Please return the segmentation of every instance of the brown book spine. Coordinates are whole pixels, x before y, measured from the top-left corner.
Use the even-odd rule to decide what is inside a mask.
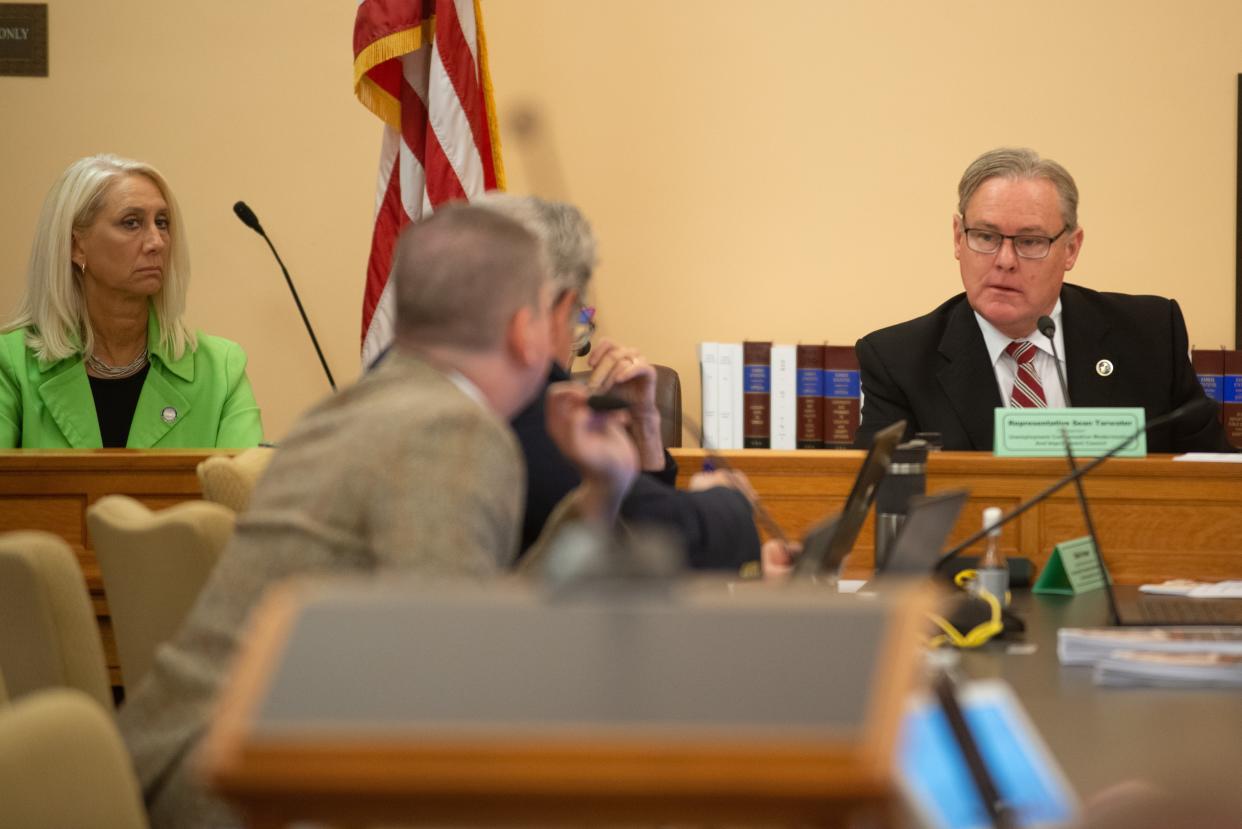
[[[1242,351],[1234,350],[1223,350],[1223,379],[1220,402],[1221,401],[1224,430],[1229,441],[1235,448],[1242,448]]]
[[[770,448],[771,416],[771,342],[744,341],[743,348],[744,378],[743,383],[743,404],[745,416],[743,431],[743,448]]]
[[[797,345],[797,449],[824,449],[824,371],[825,345]]]
[[[1191,356],[1193,368],[1206,395],[1219,403],[1222,399],[1224,373],[1224,348],[1220,349],[1192,349]]]
[[[858,363],[853,346],[826,346],[824,380],[825,414],[824,442],[827,447],[851,447],[859,424],[860,406],[860,376]]]

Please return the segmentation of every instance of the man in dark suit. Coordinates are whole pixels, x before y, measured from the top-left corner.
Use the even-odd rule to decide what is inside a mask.
[[[701,484],[692,478],[691,490],[676,489],[677,464],[665,450],[657,449],[662,460],[656,469],[646,470],[636,478],[620,506],[620,517],[633,526],[653,525],[668,529],[682,543],[689,568],[737,571],[744,563],[759,560],[759,540],[748,497],[719,474],[699,473]],[[577,468],[558,450],[546,428],[545,396],[541,395],[510,421],[527,460],[527,501],[519,556],[525,554],[536,542],[558,503],[582,481]],[[554,362],[548,380],[549,385],[569,379],[570,374]]]
[[[925,316],[874,332],[856,342],[864,400],[856,445],[867,446],[876,431],[902,418],[908,421],[907,437],[916,432],[939,432],[945,449],[990,451],[993,447],[993,408],[1004,406],[1069,406],[1059,384],[1052,342],[1036,330],[1039,317],[1047,315],[1057,324],[1054,338],[1073,405],[1143,407],[1149,420],[1205,395],[1189,362],[1187,330],[1177,302],[1159,297],[1097,292],[1063,281],[1081,251],[1084,230],[1077,225],[1077,187],[1063,166],[1026,149],[1002,148],[985,153],[968,167],[959,184],[959,211],[953,222],[954,246],[965,290]],[[1148,433],[1149,452],[1232,451],[1212,407],[1205,406],[1188,417]]]
[[[639,453],[641,473],[620,504],[620,517],[633,526],[654,525],[669,531],[682,544],[690,568],[737,571],[742,564],[759,560],[760,546],[748,493],[749,485],[742,474],[720,470],[696,473],[687,491],[675,488],[678,467],[661,442],[661,415],[655,398],[656,369],[637,351],[602,338],[591,348],[591,326],[581,325],[577,330],[559,329],[547,386],[569,379],[576,357],[587,356],[590,389],[624,398],[629,405],[629,432]],[[587,221],[573,205],[502,193],[490,193],[472,203],[515,219],[543,241],[559,291],[556,305],[562,315],[576,312],[583,302],[595,263],[595,237]],[[524,555],[540,535],[558,503],[581,482],[579,471],[559,450],[546,429],[545,395],[540,395],[510,421],[527,461],[527,497],[520,555]]]

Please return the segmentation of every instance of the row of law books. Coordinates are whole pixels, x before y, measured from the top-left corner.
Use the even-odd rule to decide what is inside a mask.
[[[775,449],[806,449],[847,448],[852,446],[859,422],[861,403],[861,387],[857,360],[852,346],[775,344],[770,341],[748,341],[741,343],[706,342],[698,344],[701,384],[703,444],[710,449],[770,448]]]
[[[1192,349],[1191,355],[1193,367],[1206,394],[1221,405],[1221,418],[1227,437],[1234,447],[1242,448],[1242,350],[1221,349]]]

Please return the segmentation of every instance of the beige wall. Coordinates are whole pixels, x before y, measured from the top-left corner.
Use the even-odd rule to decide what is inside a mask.
[[[1097,288],[1173,295],[1181,301],[1196,344],[1232,344],[1236,75],[1242,70],[1242,4],[1201,0],[1179,3],[1053,0],[1039,7],[1007,2],[675,2],[639,18],[629,4],[565,0],[484,0],[511,189],[573,199],[594,219],[603,247],[595,297],[604,329],[682,371],[691,413],[699,406],[694,344],[703,339],[850,342],[871,329],[919,314],[959,289],[948,236],[958,174],[979,151],[1000,144],[1027,144],[1065,163],[1079,180],[1086,244],[1072,279]],[[32,227],[45,190],[69,160],[105,149],[150,160],[168,174],[189,217],[194,264],[193,321],[245,345],[270,436],[277,438],[326,389],[312,351],[266,246],[231,216],[232,201],[243,197],[255,208],[293,271],[339,381],[356,377],[361,284],[369,240],[380,129],[349,88],[353,2],[162,3],[151,0],[51,0],[51,78],[0,78],[0,308],[11,308],[20,294]],[[524,139],[512,127],[517,113],[534,113],[537,128]]]

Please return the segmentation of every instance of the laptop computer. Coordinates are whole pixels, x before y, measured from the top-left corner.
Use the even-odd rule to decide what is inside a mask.
[[[931,495],[917,495],[910,498],[906,518],[894,542],[885,567],[877,573],[884,576],[928,576],[932,574],[949,536],[969,496],[968,490],[951,490]]]
[[[1242,599],[1195,599],[1172,596],[1162,596],[1139,593],[1119,597],[1114,589],[1103,555],[1081,479],[1075,479],[1075,486],[1077,497],[1088,533],[1096,552],[1112,618],[1117,626],[1209,626],[1242,625]],[[1077,468],[1070,443],[1065,439],[1065,450],[1071,470]]]
[[[803,551],[794,562],[793,578],[809,578],[825,575],[835,577],[845,557],[849,554],[874,501],[877,487],[887,471],[892,453],[906,429],[906,421],[900,420],[877,432],[853,483],[851,490],[841,511],[829,517],[812,528],[803,539]]]

